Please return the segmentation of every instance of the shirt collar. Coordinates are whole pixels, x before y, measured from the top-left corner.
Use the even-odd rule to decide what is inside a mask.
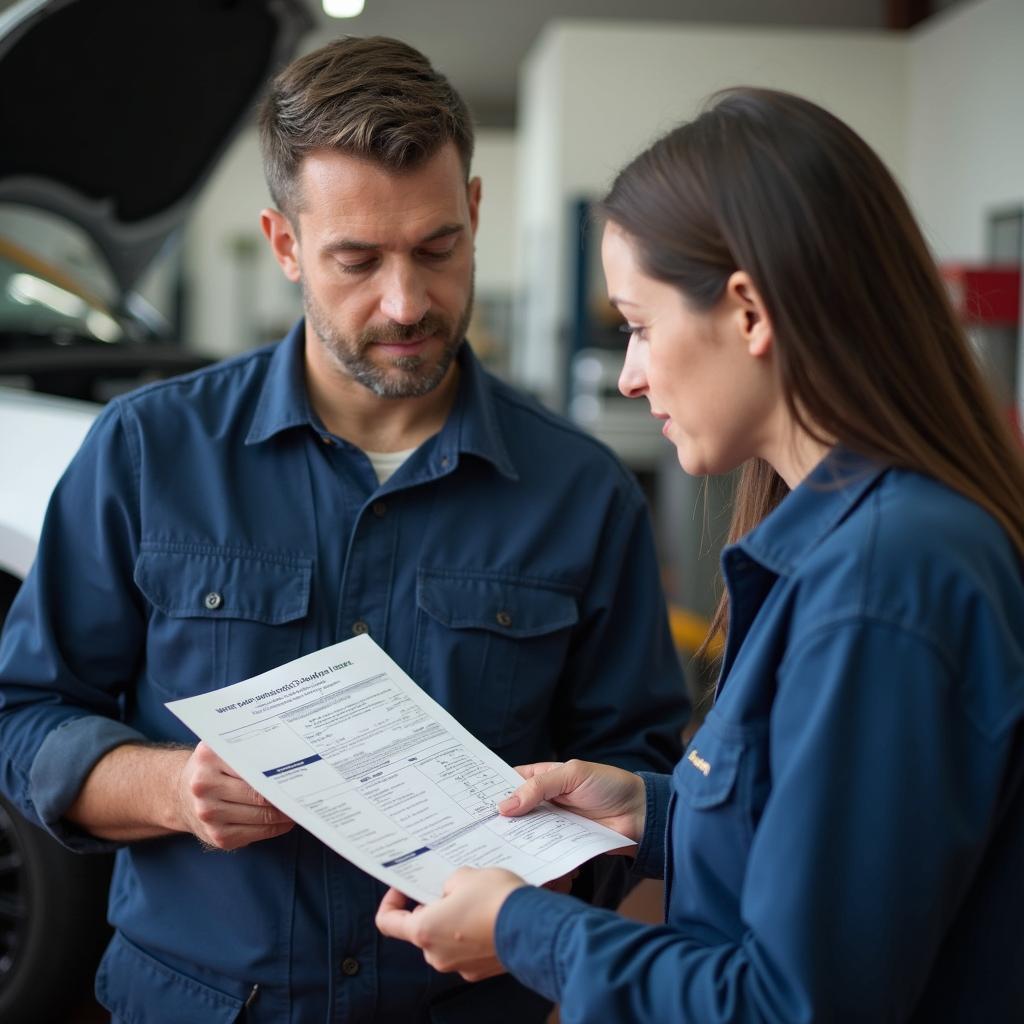
[[[468,343],[462,343],[457,356],[460,373],[459,392],[453,409],[439,436],[439,450],[455,462],[460,454],[471,454],[490,462],[503,475],[514,481],[519,479],[519,475],[510,457],[497,416],[494,394],[495,382],[479,363]]]
[[[438,437],[438,453],[448,458],[443,464],[453,469],[461,453],[475,455],[488,461],[509,479],[518,480],[518,474],[508,452],[497,417],[493,392],[494,382],[480,365],[468,344],[464,342],[460,347],[457,356],[460,373],[459,390],[451,412]],[[305,321],[300,319],[273,353],[245,444],[259,444],[290,428],[317,425],[309,404],[305,383]]]
[[[261,443],[289,428],[312,425],[313,420],[305,386],[304,369],[305,320],[300,319],[273,352],[245,444],[249,445]]]
[[[886,470],[885,466],[870,458],[837,445],[794,490],[758,525],[734,545],[762,565],[778,575],[792,575],[803,561],[846,517]]]

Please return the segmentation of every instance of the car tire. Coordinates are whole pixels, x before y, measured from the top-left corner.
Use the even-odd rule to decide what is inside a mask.
[[[0,1020],[5,1024],[39,1024],[67,1020],[70,1008],[88,999],[96,966],[111,933],[106,921],[106,904],[113,859],[111,855],[80,855],[67,850],[42,829],[26,821],[8,801],[0,795]],[[19,581],[0,571],[0,627]]]
[[[7,1024],[37,1024],[65,1019],[70,1006],[86,998],[100,957],[111,932],[104,919],[112,858],[108,855],[80,855],[65,849],[47,833],[23,819],[7,801],[0,797],[0,1020]]]

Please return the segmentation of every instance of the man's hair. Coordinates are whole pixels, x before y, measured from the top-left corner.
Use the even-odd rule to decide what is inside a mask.
[[[445,77],[436,71],[424,55],[401,41],[384,37],[343,37],[295,60],[274,78],[259,110],[259,131],[266,180],[275,205],[290,216],[301,207],[297,178],[302,159],[312,150],[327,149],[370,160],[395,173],[413,169],[430,159],[449,141],[455,144],[468,179],[474,141],[473,128],[467,106]]]

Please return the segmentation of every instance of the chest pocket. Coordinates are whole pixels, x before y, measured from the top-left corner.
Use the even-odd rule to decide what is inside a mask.
[[[134,581],[150,606],[146,674],[159,690],[176,698],[219,688],[268,670],[302,654],[303,627],[308,614],[312,560],[269,552],[194,545],[144,546],[136,564]]]
[[[573,595],[531,582],[488,575],[420,569],[417,580],[417,617],[412,677],[482,741],[495,748],[507,746],[529,732],[543,734],[568,651],[572,630],[580,615]]]
[[[713,711],[694,737],[673,773],[673,809],[669,832],[670,855],[667,859],[669,875],[668,907],[673,919],[699,920],[710,913],[706,893],[716,893],[712,925],[731,934],[739,925],[739,900],[754,832],[770,790],[767,750],[767,724],[741,725],[717,721]],[[676,884],[673,875],[685,880]]]

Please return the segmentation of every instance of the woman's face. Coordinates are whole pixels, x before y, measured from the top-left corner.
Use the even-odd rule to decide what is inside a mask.
[[[647,397],[654,417],[663,421],[662,433],[675,445],[681,466],[692,475],[725,473],[767,450],[783,413],[771,361],[771,331],[760,304],[745,274],[734,273],[719,304],[705,314],[692,311],[677,288],[647,276],[640,268],[633,240],[614,223],[607,223],[602,242],[602,258],[610,298],[632,329],[619,384],[620,393],[631,398]]]

